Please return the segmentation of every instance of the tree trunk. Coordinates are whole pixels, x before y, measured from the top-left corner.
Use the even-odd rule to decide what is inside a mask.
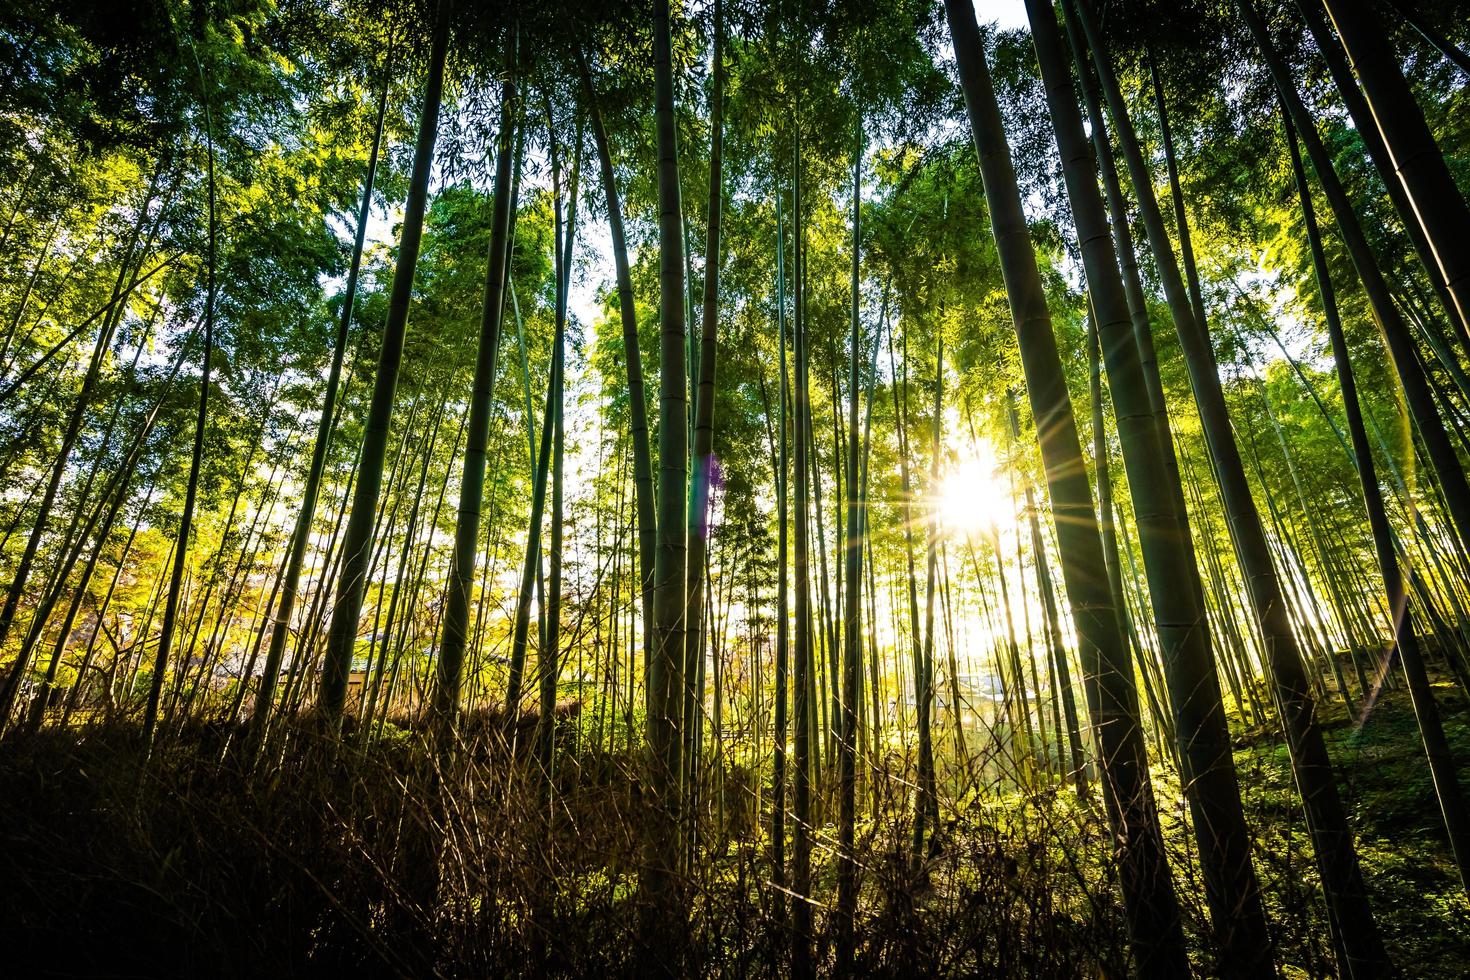
[[[203,451],[214,343],[214,319],[217,290],[217,204],[215,174],[215,152],[209,101],[206,95],[202,100],[207,123],[208,251],[206,294],[202,328],[203,344],[200,387],[190,467],[182,513],[174,547],[174,560],[143,722],[143,739],[150,754],[155,737],[164,676],[175,631],[175,622],[181,597],[194,516]]]
[[[1457,66],[1465,75],[1470,75],[1470,55],[1444,35],[1415,10],[1412,0],[1388,0],[1388,5],[1418,32],[1442,55]]]
[[[900,381],[893,359],[891,336],[889,343],[890,365],[894,379],[894,405],[901,479],[901,510],[905,549],[910,649],[915,708],[922,703],[923,679],[922,637],[917,588],[917,577],[913,528],[915,524],[913,501],[915,496],[909,468],[911,456],[907,432],[908,384],[907,334],[904,339],[904,373]],[[912,855],[916,860],[921,851],[925,832],[924,827],[930,807],[926,804],[927,781],[921,778],[915,809]],[[920,713],[915,725],[921,770],[925,764],[921,761],[932,754],[932,737],[927,714]]]
[[[618,303],[623,331],[623,349],[627,375],[630,423],[629,428],[632,445],[639,562],[640,604],[643,615],[645,648],[650,648],[650,630],[652,622],[653,577],[657,534],[657,521],[644,380],[636,311],[621,208],[608,138],[595,100],[586,66],[579,53],[579,66],[600,163],[616,274]]]
[[[1029,480],[1025,487],[1026,504],[1029,520],[1036,575],[1041,596],[1049,650],[1055,666],[1054,698],[1059,695],[1071,763],[1067,776],[1073,783],[1078,796],[1085,799],[1088,793],[1086,763],[1066,650],[1060,627],[1052,577],[1049,569],[1032,489]],[[1060,719],[1057,727],[1063,727]]]
[[[1458,782],[1457,771],[1439,716],[1438,708],[1424,668],[1421,648],[1413,627],[1399,561],[1394,548],[1394,534],[1386,512],[1356,388],[1356,382],[1313,207],[1311,194],[1289,116],[1285,121],[1292,164],[1324,314],[1338,374],[1354,458],[1394,634],[1394,644],[1401,659],[1446,828],[1463,887],[1470,887],[1470,822]],[[1365,691],[1365,699],[1374,695]]]
[[[935,837],[938,832],[936,764],[932,732],[935,691],[935,611],[939,529],[937,509],[931,504],[938,487],[942,449],[944,357],[942,334],[937,343],[929,492],[931,499],[926,524],[924,632],[921,637],[914,637],[917,651],[915,682],[919,716],[920,752],[918,777],[920,809],[915,822],[913,852],[916,863],[923,859],[925,817],[932,821],[929,836],[931,853],[938,849]]]
[[[1470,207],[1456,185],[1421,110],[1403,74],[1387,30],[1370,5],[1356,0],[1323,0],[1362,87],[1372,118],[1365,118],[1359,110],[1351,114],[1358,130],[1377,125],[1395,173],[1383,173],[1386,182],[1398,178],[1412,207],[1412,215],[1403,215],[1406,223],[1418,219],[1462,324],[1470,324]],[[1320,18],[1308,18],[1319,47],[1331,46],[1332,40],[1319,30]],[[1300,0],[1303,7],[1317,0]],[[1362,104],[1349,101],[1350,110]]]
[[[686,364],[685,272],[683,262],[683,225],[680,196],[669,0],[656,0],[654,13],[655,123],[658,164],[660,307],[660,389],[658,517],[657,549],[655,554],[653,648],[649,661],[647,720],[653,821],[649,832],[654,852],[645,877],[657,905],[669,902],[680,853],[680,791],[686,572],[686,519],[689,434]]]
[[[1078,7],[1124,151],[1187,364],[1238,557],[1247,580],[1249,597],[1265,642],[1275,694],[1324,881],[1324,889],[1335,917],[1350,930],[1356,957],[1366,963],[1382,962],[1384,955],[1363,889],[1349,828],[1315,714],[1315,706],[1261,522],[1252,499],[1227,412],[1214,355],[1204,323],[1173,158],[1168,159],[1181,240],[1191,287],[1187,297],[1152,188],[1152,176],[1143,158],[1087,4]],[[1216,929],[1228,928],[1223,938],[1227,969],[1255,973],[1267,968],[1268,940],[1241,816],[1237,832],[1242,838],[1228,863],[1211,899]],[[1256,912],[1242,918],[1240,897],[1248,894]],[[1230,765],[1228,735],[1224,737],[1221,762]]]
[[[785,854],[787,789],[787,750],[790,624],[788,566],[789,551],[788,530],[790,511],[788,495],[789,466],[789,391],[786,326],[785,234],[781,202],[782,194],[778,187],[776,199],[777,241],[777,338],[780,365],[779,418],[779,447],[775,477],[777,508],[777,629],[775,659],[773,793],[771,830],[773,875],[774,884],[785,887],[786,882]],[[778,887],[776,898],[778,918],[784,919],[785,897]]]
[[[1093,711],[1105,792],[1109,795],[1123,865],[1122,884],[1138,966],[1145,976],[1187,972],[1178,905],[1169,876],[1148,773],[1129,658],[1107,583],[1103,550],[1080,443],[1035,256],[973,8],[962,0],[945,0],[948,18],[1018,341],[1055,519],[1063,575],[1081,645],[1084,674],[1096,695]],[[1044,5],[1043,18],[1031,17],[1055,28],[1050,4]]]
[[[556,387],[553,398],[551,465],[552,520],[549,544],[550,561],[545,608],[546,627],[538,665],[540,677],[540,706],[536,734],[536,753],[541,769],[543,794],[549,794],[553,775],[556,694],[559,672],[562,624],[565,438],[564,423],[566,322],[580,177],[580,128],[577,134],[565,222],[562,217],[559,175],[560,170],[554,130],[549,133],[557,233],[553,240],[558,255],[554,267],[557,278],[555,346],[553,352]],[[548,126],[552,122],[548,103]]]
[[[261,628],[271,628],[271,637],[250,723],[253,737],[257,739],[263,734],[269,716],[294,609],[298,597],[300,578],[314,523],[321,482],[330,442],[349,331],[353,313],[378,162],[380,158],[391,72],[391,56],[385,60],[384,75],[349,269],[343,293],[342,304],[310,467],[302,492],[302,502],[290,542],[286,569],[279,591],[279,604],[274,615]]]
[[[420,250],[443,88],[453,0],[437,1],[424,97],[391,292],[372,395],[365,420],[358,475],[349,519],[342,543],[342,569],[330,625],[319,700],[320,709],[330,724],[337,725],[343,712],[373,544],[374,527],[400,364],[402,359],[415,270]]]
[[[844,644],[841,731],[838,745],[840,790],[839,815],[838,972],[848,972],[852,969],[854,925],[857,893],[855,838],[858,707],[860,703],[862,632],[861,614],[863,513],[861,508],[859,470],[860,453],[859,411],[861,326],[860,319],[861,174],[863,146],[862,117],[860,112],[855,127],[853,173],[850,337],[846,471],[847,506],[845,543]]]
[[[453,550],[443,618],[433,710],[439,737],[447,738],[460,706],[470,595],[479,543],[485,468],[508,268],[510,215],[516,207],[512,187],[516,86],[513,76],[503,82],[489,250],[475,371],[470,394],[469,415]],[[514,31],[507,47],[514,46]]]
[[[1331,34],[1324,10],[1317,2],[1298,4],[1339,92],[1367,152],[1379,174],[1391,203],[1430,280],[1436,295],[1462,348],[1470,349],[1470,331],[1459,315],[1453,298],[1448,291],[1433,251],[1402,183],[1395,172],[1393,159],[1373,117],[1372,111],[1355,81],[1346,53]]]
[[[72,451],[81,433],[82,424],[101,375],[106,355],[121,318],[121,303],[136,281],[129,282],[129,272],[147,221],[149,206],[155,197],[156,177],[146,191],[120,261],[109,303],[92,315],[38,361],[29,367],[0,394],[0,404],[25,383],[29,376],[98,316],[102,317],[86,372],[50,467],[50,475],[38,507],[37,516],[12,576],[0,614],[0,644],[4,643],[13,625],[26,584]],[[150,250],[160,214],[142,250],[145,255]]]
[[[713,10],[714,29],[710,127],[711,137],[707,232],[701,323],[693,424],[692,468],[688,487],[689,501],[686,549],[684,662],[685,780],[691,791],[697,792],[700,745],[697,719],[703,712],[703,689],[693,681],[701,673],[705,630],[708,626],[704,600],[708,558],[710,490],[714,474],[713,436],[719,300],[722,206],[722,123],[724,76],[722,3],[715,0]]]
[[[816,690],[813,677],[811,593],[809,569],[809,477],[810,421],[805,304],[805,229],[801,195],[801,148],[799,131],[794,149],[793,202],[795,274],[794,361],[794,435],[795,511],[794,588],[795,640],[793,677],[795,726],[794,821],[792,884],[792,975],[801,980],[813,975],[811,889],[812,805],[812,765],[814,726],[813,698]]]
[[[1371,305],[1375,319],[1399,377],[1404,397],[1441,485],[1462,550],[1470,550],[1470,485],[1438,411],[1412,338],[1365,237],[1359,221],[1311,119],[1295,89],[1289,70],[1272,43],[1267,28],[1251,0],[1237,0],[1237,4],[1273,77],[1279,95],[1306,149],[1335,217],[1340,232]]]

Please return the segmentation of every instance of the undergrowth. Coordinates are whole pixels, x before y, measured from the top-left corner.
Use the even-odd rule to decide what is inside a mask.
[[[10,737],[0,744],[0,934],[11,975],[115,977],[689,975],[732,977],[784,975],[790,942],[783,910],[795,898],[773,883],[766,834],[757,828],[752,774],[732,768],[706,785],[682,888],[687,918],[653,923],[639,887],[647,826],[635,758],[563,744],[551,790],[491,732],[481,732],[446,760],[425,751],[420,735],[396,730],[366,745],[321,737],[302,723],[264,756],[249,751],[239,733],[201,723],[145,749],[130,726],[97,724]],[[868,768],[858,846],[862,892],[858,971],[872,976],[1122,976],[1128,972],[1125,933],[1098,806],[1062,788],[1025,795],[972,786],[950,795],[934,848],[915,865],[901,759]],[[1401,696],[1388,694],[1361,728],[1329,712],[1324,718],[1356,824],[1367,883],[1391,953],[1414,976],[1459,976],[1470,957],[1470,911],[1446,851],[1410,711]],[[1288,976],[1331,976],[1330,937],[1284,750],[1268,731],[1245,732],[1237,756],[1280,963]],[[1173,775],[1158,772],[1156,785],[1197,969],[1209,975],[1212,959],[1183,809]],[[818,964],[832,966],[830,903],[835,890],[835,838],[817,834],[814,873]],[[1447,728],[1459,749],[1470,745],[1459,705],[1446,705]]]

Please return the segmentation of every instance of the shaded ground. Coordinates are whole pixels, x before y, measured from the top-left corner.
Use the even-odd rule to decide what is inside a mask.
[[[9,975],[114,977],[630,974],[660,969],[728,976],[772,975],[787,943],[764,855],[744,820],[708,828],[691,862],[692,921],[652,944],[636,886],[642,851],[638,787],[623,759],[598,755],[564,756],[559,806],[549,834],[529,787],[503,760],[482,755],[451,773],[433,773],[405,738],[344,755],[303,737],[280,765],[247,772],[216,730],[202,727],[158,748],[147,768],[128,729],[54,731],[0,742],[0,937]],[[863,972],[891,976],[955,974],[1029,976],[1119,975],[1123,959],[1120,914],[1106,878],[1104,842],[1065,792],[1027,801],[975,801],[944,815],[944,849],[915,877],[906,864],[907,822],[901,815],[870,820],[860,832],[864,866]],[[1391,954],[1408,976],[1461,977],[1470,963],[1470,909],[1454,873],[1406,695],[1390,690],[1359,729],[1336,707],[1325,708],[1331,746],[1356,823],[1367,880]],[[1284,747],[1267,731],[1245,731],[1236,754],[1272,923],[1287,976],[1330,975],[1329,936]],[[1190,843],[1171,776],[1160,774],[1161,805],[1199,968],[1210,971],[1198,887],[1188,866]],[[1461,759],[1470,758],[1470,731],[1459,692],[1442,685],[1446,727]],[[832,888],[831,852],[818,841],[816,877],[820,893]],[[830,939],[819,913],[818,955],[830,955]]]
[[[1322,710],[1330,752],[1341,778],[1344,800],[1357,829],[1358,850],[1367,886],[1391,956],[1407,977],[1470,977],[1470,907],[1453,862],[1408,695],[1402,688],[1383,692],[1361,725],[1353,724],[1341,703],[1328,703]],[[1260,833],[1257,860],[1270,899],[1280,902],[1302,892],[1311,895],[1311,922],[1320,924],[1313,938],[1300,933],[1299,917],[1279,916],[1280,946],[1308,950],[1328,943],[1324,908],[1313,892],[1317,877],[1303,856],[1308,843],[1294,793],[1286,747],[1271,733],[1252,732],[1236,755],[1248,813]],[[1446,733],[1462,768],[1470,758],[1470,726],[1463,692],[1447,681],[1434,686]],[[1313,958],[1297,961],[1304,967],[1314,966]]]

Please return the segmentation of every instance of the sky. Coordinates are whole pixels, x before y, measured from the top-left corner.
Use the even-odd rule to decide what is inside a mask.
[[[978,21],[983,24],[988,21],[994,21],[1003,29],[1011,29],[1026,26],[1027,22],[1023,0],[974,0],[974,7]]]

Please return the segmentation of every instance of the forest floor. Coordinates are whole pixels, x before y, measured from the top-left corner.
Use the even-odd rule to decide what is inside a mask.
[[[1320,707],[1330,753],[1338,772],[1346,806],[1357,831],[1357,847],[1371,901],[1392,958],[1406,977],[1470,977],[1470,903],[1455,869],[1408,694],[1402,687],[1383,692],[1360,725],[1355,723],[1339,700]],[[1254,728],[1237,745],[1237,763],[1248,817],[1259,834],[1255,853],[1280,949],[1298,952],[1287,956],[1288,975],[1310,976],[1325,972],[1326,952],[1320,947],[1329,941],[1323,905],[1315,894],[1316,876],[1309,868],[1310,853],[1285,746],[1275,730]],[[1470,757],[1470,719],[1465,696],[1454,684],[1444,679],[1434,686],[1447,736],[1462,767]]]
[[[0,752],[0,975],[56,977],[630,975],[648,970],[722,976],[776,975],[787,937],[761,844],[732,816],[691,858],[692,917],[678,952],[646,946],[635,884],[643,850],[637,783],[620,757],[585,752],[562,757],[553,843],[520,769],[483,756],[449,776],[428,766],[407,738],[344,753],[304,736],[274,764],[244,765],[221,730],[203,727],[159,744],[147,763],[132,729],[97,725],[7,738]],[[1105,842],[1066,794],[977,799],[943,817],[944,845],[917,880],[908,870],[906,816],[872,818],[859,833],[865,871],[863,944],[858,963],[870,975],[1098,976],[1123,973],[1123,931],[1105,868]],[[1463,977],[1470,962],[1470,908],[1448,855],[1407,694],[1386,690],[1360,727],[1336,704],[1322,712],[1356,828],[1365,877],[1391,955],[1407,977]],[[1248,816],[1258,834],[1256,858],[1285,976],[1331,976],[1330,941],[1284,746],[1269,729],[1238,725],[1237,760]],[[1191,846],[1173,776],[1159,774],[1160,800],[1199,968],[1210,972],[1198,882],[1187,858]],[[1470,759],[1470,720],[1460,691],[1440,684],[1446,729],[1459,758]],[[818,839],[817,889],[832,887],[831,851]],[[818,914],[817,954],[830,964],[830,934]]]
[[[1384,691],[1361,723],[1355,723],[1340,702],[1324,705],[1322,713],[1328,746],[1357,835],[1358,855],[1388,951],[1406,977],[1470,977],[1470,902],[1455,868],[1408,692],[1401,686],[1395,691]],[[1307,845],[1285,744],[1271,732],[1253,739],[1235,754],[1248,811],[1265,837],[1255,852],[1269,899],[1289,898],[1305,884],[1266,881],[1289,847],[1300,855]],[[1463,769],[1470,757],[1470,712],[1463,692],[1445,678],[1434,686],[1450,747]],[[1278,936],[1283,950],[1327,942],[1325,923],[1313,936]],[[1310,874],[1305,887],[1314,887],[1317,874]],[[1312,902],[1321,916],[1323,904]]]

